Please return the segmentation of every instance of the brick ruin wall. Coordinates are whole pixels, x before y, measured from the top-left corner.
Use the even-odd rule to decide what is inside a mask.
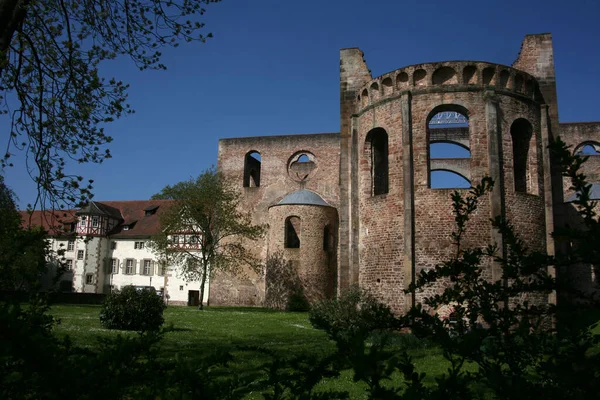
[[[241,203],[245,210],[251,210],[253,223],[264,225],[269,223],[269,206],[276,204],[286,195],[302,188],[316,192],[329,204],[335,208],[339,207],[339,158],[340,148],[339,133],[325,134],[272,136],[226,139],[219,141],[218,168],[227,178],[239,183],[240,194],[242,198]],[[264,275],[247,271],[246,275],[236,277],[225,274],[217,274],[211,283],[211,305],[262,305],[264,301],[265,289]],[[258,152],[261,158],[260,177],[260,187],[243,187],[245,156],[252,151]],[[247,247],[252,249],[258,258],[266,262],[268,251],[267,236],[253,243],[248,243]],[[293,161],[301,154],[307,154],[314,164],[308,172],[308,177],[304,180],[306,166]]]
[[[447,167],[468,178],[473,185],[486,176],[494,178],[496,185],[491,195],[481,199],[478,210],[469,221],[463,247],[482,247],[501,239],[491,227],[489,218],[503,213],[531,249],[554,253],[554,244],[550,238],[555,222],[562,218],[562,180],[555,175],[545,174],[550,168],[550,158],[544,143],[558,135],[574,146],[589,140],[600,142],[600,124],[559,124],[551,35],[527,35],[514,68],[485,62],[459,61],[412,65],[372,79],[360,49],[342,49],[340,65],[340,134],[298,135],[221,140],[219,146],[219,170],[239,184],[244,208],[252,211],[254,224],[270,224],[269,236],[249,245],[261,259],[265,260],[270,250],[282,248],[284,220],[290,213],[303,214],[302,220],[311,219],[317,223],[312,233],[302,231],[317,247],[322,221],[318,215],[310,216],[304,208],[272,207],[287,194],[302,188],[316,192],[337,210],[339,225],[335,261],[317,252],[306,256],[301,249],[282,249],[299,268],[335,263],[339,268],[327,287],[323,268],[305,272],[320,290],[328,292],[335,283],[338,291],[354,282],[372,291],[396,311],[402,311],[412,301],[402,293],[415,273],[431,268],[452,256],[455,250],[451,237],[455,224],[450,197],[454,189],[430,189],[430,171]],[[428,121],[437,111],[458,111],[468,116],[468,138],[464,138],[470,151],[470,159],[430,160]],[[261,305],[264,299],[265,276],[248,274],[245,278],[218,275],[211,283],[211,304]],[[367,138],[374,128],[383,128],[387,135],[388,193],[374,195],[371,146]],[[245,156],[253,150],[261,154],[260,187],[243,187]],[[591,180],[600,180],[600,156],[592,156],[584,168]],[[515,137],[524,137],[525,157],[514,157]],[[301,152],[309,152],[316,166],[293,163]],[[485,271],[487,277],[498,279],[498,269],[490,261]],[[442,289],[442,284],[419,295],[417,301]],[[515,128],[523,120],[531,133]],[[457,189],[465,196],[469,189]],[[453,135],[449,128],[442,134]]]
[[[327,298],[333,297],[335,291],[337,264],[335,236],[333,232],[337,229],[337,213],[335,208],[311,205],[279,205],[269,208],[269,234],[268,238],[269,254],[281,252],[285,260],[290,261],[295,269],[302,285],[307,300],[312,303]],[[295,227],[300,241],[300,248],[285,248],[285,222],[287,218],[292,216],[299,218],[300,223]],[[326,225],[330,227],[329,231],[332,238],[324,239]],[[324,245],[324,240],[327,240],[327,250]]]
[[[574,154],[578,152],[586,145],[590,145],[596,149],[599,153],[595,154],[586,154],[589,158],[583,165],[581,170],[586,176],[588,183],[600,183],[600,122],[592,122],[588,123],[565,123],[561,124],[561,138],[567,145],[571,146],[571,150]],[[587,264],[579,264],[568,267],[563,273],[572,282],[576,284],[576,288],[580,290],[586,295],[594,295],[598,296],[600,292],[600,273],[599,266],[595,266]],[[575,205],[571,203],[565,203],[565,211],[570,226],[577,228],[584,228],[583,222],[579,216]],[[568,178],[563,178],[564,196],[566,201],[575,193],[570,188],[571,184]],[[600,216],[600,201],[593,210]]]
[[[358,137],[357,157],[359,217],[359,255],[360,285],[375,293],[396,311],[405,309],[408,299],[402,292],[412,278],[410,260],[404,256],[409,237],[405,237],[405,216],[406,194],[414,196],[414,273],[429,269],[450,258],[456,250],[451,237],[455,224],[450,195],[456,189],[431,189],[429,179],[430,167],[427,120],[439,111],[463,111],[468,116],[470,157],[469,174],[474,185],[485,176],[490,176],[490,155],[486,117],[486,106],[491,88],[495,99],[500,137],[502,177],[495,183],[503,192],[506,217],[510,219],[516,230],[532,249],[545,250],[545,214],[543,193],[543,183],[539,103],[534,99],[535,83],[532,79],[506,67],[483,63],[460,62],[413,66],[387,74],[367,83],[357,101],[357,117],[354,124]],[[527,191],[518,194],[514,187],[511,126],[519,117],[530,122],[533,133],[529,145],[527,161]],[[371,149],[366,136],[375,128],[383,128],[388,136],[389,190],[387,194],[372,195],[372,182]],[[489,219],[492,215],[491,196],[482,199],[476,213],[469,221],[463,247],[486,247],[492,240],[492,231]],[[409,127],[412,139],[412,160],[406,161],[408,147],[403,142],[403,130]],[[405,189],[405,169],[406,165],[412,165],[413,193]],[[417,296],[417,301],[442,289],[442,282]],[[402,101],[409,103],[410,121],[403,121]],[[444,70],[445,77],[436,78],[436,72]],[[458,189],[465,196],[469,189]],[[491,269],[487,268],[487,276],[491,277]]]

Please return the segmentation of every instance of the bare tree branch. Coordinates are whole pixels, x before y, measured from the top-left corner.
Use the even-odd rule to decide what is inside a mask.
[[[101,163],[112,156],[107,146],[113,139],[103,130],[107,124],[122,116],[133,112],[127,101],[128,85],[114,78],[104,79],[99,72],[101,62],[123,55],[129,56],[139,69],[167,69],[161,61],[161,48],[165,46],[177,47],[181,42],[199,41],[203,42],[213,35],[200,33],[205,25],[199,20],[205,11],[204,6],[221,0],[184,0],[172,1],[150,0],[0,0],[0,114],[10,114],[10,133],[5,154],[0,159],[0,167],[5,174],[12,165],[10,158],[20,151],[26,152],[26,169],[38,186],[38,195],[32,206],[44,208],[60,208],[64,206],[78,206],[92,198],[92,183],[81,176],[66,172],[72,163]]]

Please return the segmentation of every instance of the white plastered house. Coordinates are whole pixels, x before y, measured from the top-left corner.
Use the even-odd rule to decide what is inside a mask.
[[[64,261],[68,270],[60,279],[60,290],[84,293],[108,293],[128,285],[141,286],[151,286],[162,293],[169,304],[180,305],[198,305],[200,281],[186,281],[179,274],[177,265],[164,265],[158,261],[158,257],[148,245],[148,240],[160,230],[160,213],[168,208],[171,202],[164,200],[143,200],[139,201],[92,201],[80,210],[52,211],[22,212],[24,224],[42,226],[48,231],[51,250],[55,251],[64,250]],[[207,278],[203,303],[208,303],[210,282]]]

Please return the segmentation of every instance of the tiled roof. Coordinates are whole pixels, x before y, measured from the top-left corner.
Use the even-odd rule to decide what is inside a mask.
[[[316,193],[309,190],[299,190],[285,196],[277,205],[307,205],[330,206],[323,198]]]
[[[128,237],[147,237],[156,234],[160,228],[160,215],[173,202],[170,200],[136,200],[132,201],[94,201],[92,207],[89,205],[80,210],[53,211],[34,211],[31,217],[31,225],[42,226],[52,235],[58,234],[62,229],[66,216],[70,218],[69,222],[75,221],[75,214],[79,215],[86,214],[85,210],[89,210],[91,215],[109,215],[120,220],[121,224],[110,232],[108,236],[125,238]],[[25,226],[29,225],[29,213],[25,212],[21,212]],[[123,224],[130,224],[136,222],[129,230],[123,230]],[[146,216],[147,209],[156,210],[156,212]],[[60,230],[56,229],[60,226]]]
[[[53,236],[64,235],[72,234],[69,232],[65,232],[65,224],[76,223],[75,210],[59,210],[51,211],[49,210],[44,212],[37,210],[32,212],[24,211],[20,211],[22,219],[22,226],[25,228],[37,226],[41,226]]]
[[[123,230],[123,225],[119,225],[108,235],[116,237],[127,237],[150,236],[158,233],[160,226],[160,216],[165,209],[174,202],[170,200],[142,200],[138,201],[107,201],[101,203],[119,210],[122,216],[124,224],[128,224],[136,223],[128,230]],[[146,209],[157,206],[156,212],[150,215],[146,215]]]
[[[103,203],[92,201],[90,201],[86,206],[79,210],[76,214],[79,215],[90,215],[109,216],[116,219],[122,219],[121,212],[117,209],[106,204],[107,203]]]

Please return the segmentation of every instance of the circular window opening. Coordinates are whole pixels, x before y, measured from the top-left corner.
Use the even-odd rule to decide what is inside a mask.
[[[300,151],[291,156],[288,162],[288,174],[290,178],[297,182],[307,182],[315,173],[317,169],[316,160],[315,156],[311,152],[305,151]]]

